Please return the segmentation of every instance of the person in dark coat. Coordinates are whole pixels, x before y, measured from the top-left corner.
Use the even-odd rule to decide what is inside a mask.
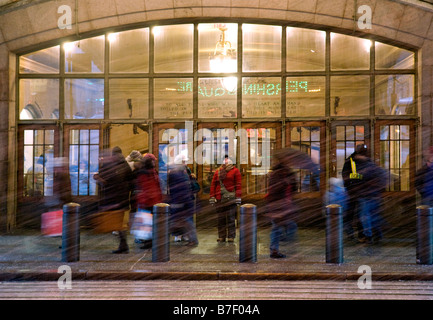
[[[118,147],[114,147],[111,156],[103,159],[103,163],[98,174],[94,176],[95,180],[102,186],[103,190],[102,196],[100,202],[100,211],[112,211],[117,210],[126,211],[130,209],[130,194],[133,188],[133,178],[132,171],[122,154],[122,150]],[[116,254],[121,253],[129,253],[129,248],[126,237],[126,230],[119,230],[119,237],[120,241],[118,249],[112,252]]]
[[[370,244],[379,241],[382,237],[382,218],[380,213],[382,204],[382,193],[386,187],[387,180],[385,171],[374,163],[367,155],[367,146],[363,144],[359,144],[356,149],[349,159],[349,164],[346,162],[343,168],[343,179],[349,195],[349,206],[355,202],[355,209],[358,208],[358,213],[362,228],[362,235],[358,241],[363,242]],[[350,165],[350,169],[346,168]],[[350,160],[352,157],[353,163]]]
[[[171,232],[173,236],[185,236],[188,240],[187,245],[192,246],[198,245],[198,240],[196,230],[193,219],[194,209],[194,195],[191,185],[191,181],[184,163],[185,159],[183,154],[176,156],[174,163],[170,164],[167,178],[168,182],[170,209],[171,210],[170,219]]]
[[[419,193],[421,197],[421,204],[424,205],[433,206],[433,147],[430,147],[428,151],[424,153],[425,163],[422,168],[417,171],[415,177],[415,188]]]
[[[296,189],[296,180],[295,175],[289,166],[289,159],[283,156],[279,156],[276,158],[277,162],[273,167],[271,172],[269,175],[269,181],[268,192],[265,197],[266,203],[266,215],[270,220],[272,225],[270,238],[270,258],[284,258],[287,256],[279,252],[279,243],[283,233],[287,233],[287,237],[289,241],[293,240],[297,230],[297,225],[294,219],[295,207],[292,200],[292,196]]]

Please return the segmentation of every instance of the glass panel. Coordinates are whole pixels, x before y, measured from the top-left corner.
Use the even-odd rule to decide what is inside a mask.
[[[89,142],[89,131],[87,130],[80,130],[80,144],[88,144]]]
[[[293,127],[291,130],[291,135],[292,147],[294,142],[300,141],[300,132],[299,127]]]
[[[104,79],[65,79],[65,118],[70,119],[104,119]]]
[[[198,118],[237,118],[237,77],[228,77],[226,78],[199,78],[198,95]]]
[[[375,42],[375,59],[376,69],[413,69],[415,65],[415,56],[414,52],[406,50],[393,46],[385,44],[379,42]]]
[[[19,61],[20,65],[19,70],[20,73],[59,73],[59,62],[60,46],[55,46],[53,47],[34,52],[26,55],[20,56]]]
[[[286,33],[287,35],[287,44],[286,51],[287,49],[286,71],[312,71],[325,70],[325,46],[326,32],[322,31],[307,29],[287,27]]]
[[[109,115],[110,119],[143,118],[148,118],[149,108],[149,79],[111,79],[109,82],[109,104],[110,108]]]
[[[281,78],[271,77],[263,77],[261,78],[243,78],[242,83],[242,117],[246,118],[281,117]]]
[[[109,41],[110,62],[109,66],[112,73],[119,72],[125,72],[129,73],[138,72],[149,72],[149,28],[139,29],[109,34],[107,37]]]
[[[354,130],[354,126],[346,126],[346,140],[353,140],[355,139]]]
[[[337,126],[336,129],[336,139],[342,141],[340,140],[345,140],[345,126]]]
[[[89,154],[89,146],[87,145],[80,145],[80,159],[79,164],[78,179],[79,187],[78,191],[78,195],[88,195],[89,188],[89,164],[88,160]],[[82,132],[83,133],[84,129]]]
[[[78,195],[78,188],[79,184],[78,182],[79,160],[79,146],[77,145],[72,145],[70,146],[69,155],[69,168],[71,183],[71,189],[72,195]]]
[[[407,125],[401,125],[400,128],[400,140],[409,140],[410,138],[410,127]]]
[[[409,149],[410,145],[409,141],[402,141],[400,145],[400,154],[401,158],[400,161],[402,164],[400,171],[400,185],[401,191],[409,191],[410,189],[410,168]]]
[[[334,33],[331,33],[331,70],[343,70],[350,69],[354,70],[369,69],[370,61],[370,49],[373,41],[366,39]]]
[[[193,72],[193,24],[187,24],[185,25],[157,26],[152,29],[154,38],[154,72]]]
[[[380,115],[384,114],[389,115],[400,115],[415,114],[414,87],[414,75],[382,75],[380,76],[376,76],[375,89],[375,96],[376,114]]]
[[[237,43],[238,25],[231,23],[205,23],[198,25],[198,45],[199,55],[198,68],[199,72],[209,72],[218,73],[237,72]]]
[[[90,143],[93,144],[99,145],[99,130],[90,130]]]
[[[365,115],[369,115],[370,111],[370,80],[369,76],[331,76],[331,115],[338,116]]]
[[[389,126],[380,126],[380,140],[388,140],[389,138]]]
[[[396,125],[392,125],[388,127],[390,127],[390,140],[398,140],[400,137],[400,133],[399,135],[400,130],[400,126]]]
[[[282,26],[272,26],[248,24],[242,24],[243,44],[243,72],[260,71],[258,72],[273,71],[281,71],[281,46]]]
[[[325,116],[325,77],[288,77],[286,80],[286,115],[289,116]]]
[[[47,119],[59,119],[59,79],[21,79],[19,83],[20,87],[20,98],[19,102],[20,114],[20,120]]]
[[[337,142],[336,145],[336,152],[337,166],[336,171],[337,169],[337,177],[341,178],[342,176],[342,169],[344,165],[347,156],[345,152],[345,142]]]
[[[356,140],[362,140],[362,141],[364,140],[365,132],[364,126],[356,126]]]
[[[62,46],[65,52],[65,72],[81,73],[102,73],[104,70],[104,56],[105,36],[101,36],[80,40],[73,42],[66,43]]]
[[[154,79],[154,118],[158,119],[181,118],[192,118],[193,114],[193,105],[192,78],[168,78],[166,79]]]

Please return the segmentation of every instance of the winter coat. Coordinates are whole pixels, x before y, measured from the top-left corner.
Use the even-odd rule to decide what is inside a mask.
[[[193,201],[194,198],[192,190],[190,177],[187,172],[185,165],[177,164],[169,167],[167,179],[170,198],[170,204],[182,204]]]
[[[433,169],[426,165],[424,165],[421,169],[416,172],[415,181],[415,187],[420,194],[422,198],[423,202],[425,202],[425,204],[431,204],[433,200]]]
[[[124,157],[120,155],[114,155],[104,159],[98,175],[95,178],[99,183],[102,188],[100,195],[100,206],[102,210],[129,210],[129,200],[133,179],[132,172]]]
[[[283,223],[289,219],[293,218],[293,214],[296,210],[292,200],[292,196],[296,189],[296,181],[293,172],[288,168],[280,164],[279,164],[274,167],[269,175],[269,181],[268,192],[265,197],[266,203],[266,211],[265,215],[276,223]]]
[[[231,192],[235,191],[235,198],[241,198],[242,193],[241,176],[240,172],[237,168],[233,166],[233,168],[227,172],[226,178],[222,182],[227,191]],[[210,191],[210,197],[221,201],[221,188],[219,176],[219,172],[221,169],[220,167],[214,174],[211,184]]]
[[[137,171],[136,182],[136,195],[137,207],[141,207],[143,208],[148,207],[152,207],[156,204],[162,202],[162,193],[160,185],[160,181],[157,173],[155,169],[148,169],[142,168]]]

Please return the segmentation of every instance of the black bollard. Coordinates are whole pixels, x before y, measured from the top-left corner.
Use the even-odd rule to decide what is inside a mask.
[[[152,238],[152,262],[166,262],[170,260],[170,243],[169,222],[170,206],[165,203],[159,203],[153,206],[153,215]]]
[[[76,203],[68,203],[63,206],[62,236],[62,262],[74,262],[79,261],[80,251],[80,240],[79,217],[80,205]]]
[[[335,263],[339,264],[343,263],[343,223],[342,206],[335,204],[331,204],[326,207],[326,263]]]
[[[257,207],[252,204],[245,204],[240,207],[240,222],[239,255],[239,262],[257,262]]]
[[[429,206],[425,205],[417,206],[417,263],[420,264],[430,265],[433,264],[433,208]]]

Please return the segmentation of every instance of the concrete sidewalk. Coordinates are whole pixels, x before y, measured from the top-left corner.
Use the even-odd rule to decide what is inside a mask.
[[[363,273],[358,271],[359,266],[367,266],[371,268],[372,280],[433,280],[433,265],[421,265],[416,263],[415,234],[403,237],[399,236],[387,236],[378,244],[372,245],[358,244],[344,240],[344,264],[330,264],[325,261],[326,246],[325,229],[299,229],[296,241],[289,243],[282,241],[280,250],[288,256],[283,259],[270,259],[269,254],[269,237],[270,229],[265,228],[258,231],[257,263],[239,262],[239,243],[237,238],[234,243],[216,243],[216,229],[198,229],[198,237],[200,242],[197,247],[189,247],[182,243],[170,242],[170,262],[152,262],[152,249],[140,249],[141,244],[135,243],[133,237],[129,234],[128,241],[131,253],[114,255],[110,252],[118,246],[118,238],[111,234],[94,234],[89,230],[80,230],[80,261],[67,263],[61,261],[61,237],[44,237],[37,231],[21,230],[11,234],[0,236],[0,281],[29,280],[59,280],[58,268],[63,265],[68,265],[72,270],[72,277],[76,280],[148,280],[152,279],[191,280],[358,280]]]

